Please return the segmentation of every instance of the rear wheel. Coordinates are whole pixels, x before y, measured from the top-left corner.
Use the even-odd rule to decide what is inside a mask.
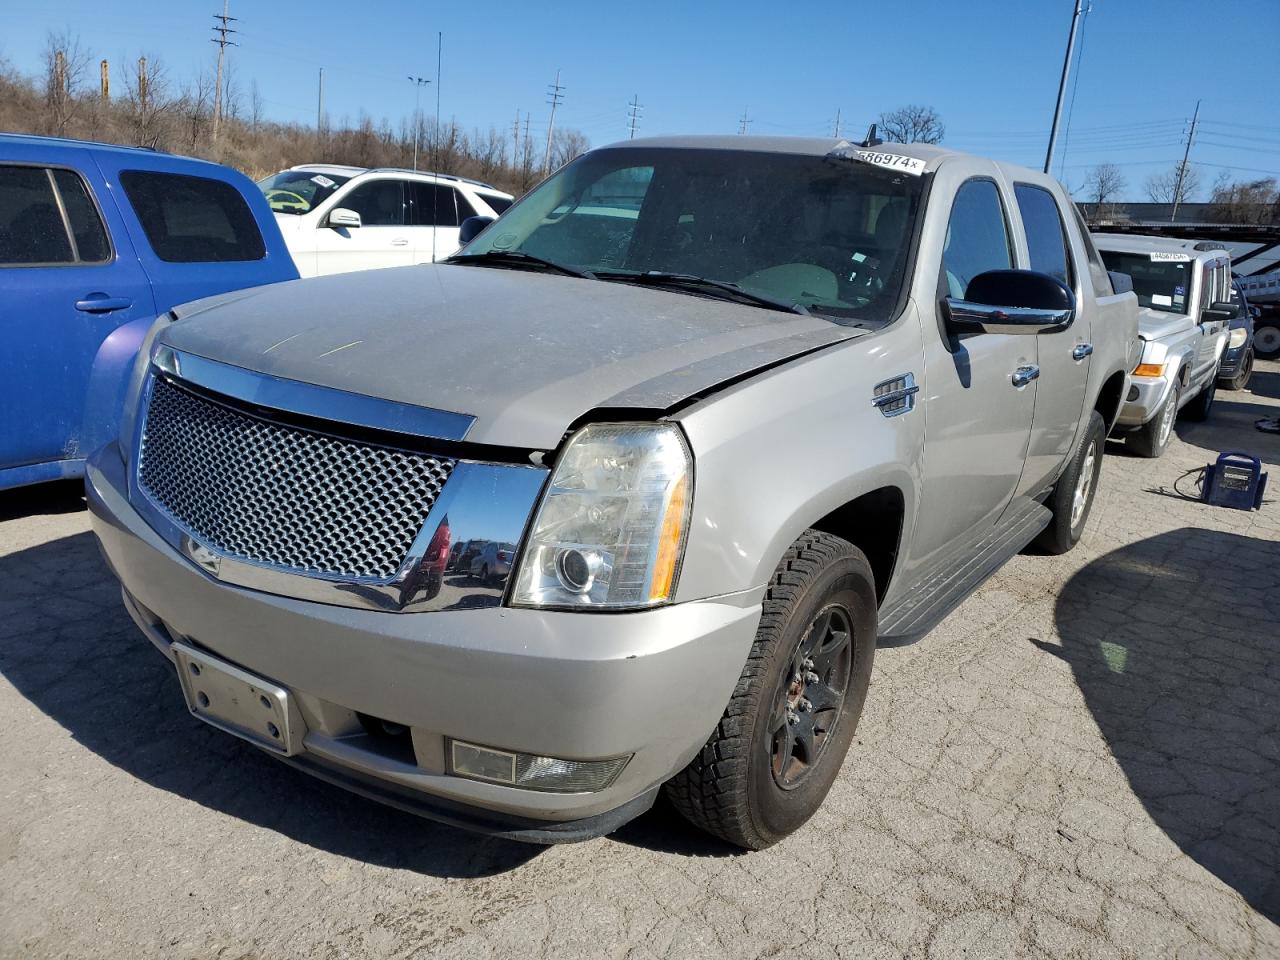
[[[1151,420],[1136,431],[1127,435],[1125,439],[1126,446],[1139,455],[1148,458],[1158,458],[1165,452],[1170,440],[1177,415],[1180,392],[1180,384],[1176,383],[1170,390],[1165,403]]]
[[[1184,411],[1188,419],[1195,421],[1205,421],[1209,417],[1216,394],[1217,380],[1212,378],[1202,389],[1200,393],[1187,404]]]
[[[1255,325],[1254,351],[1258,357],[1265,359],[1273,359],[1280,358],[1280,326],[1269,324],[1265,325]]]
[[[876,636],[876,599],[874,579],[865,556],[849,542],[811,529],[792,545],[774,573],[765,598],[760,626],[742,675],[716,729],[698,755],[665,787],[675,807],[696,826],[747,849],[764,849],[799,828],[817,811],[839,772],[861,713],[870,677]]]
[[[1096,410],[1091,413],[1080,444],[1067,466],[1046,503],[1053,515],[1051,522],[1035,541],[1035,546],[1052,554],[1064,554],[1073,548],[1080,539],[1090,513],[1102,464],[1106,428],[1101,416]]]

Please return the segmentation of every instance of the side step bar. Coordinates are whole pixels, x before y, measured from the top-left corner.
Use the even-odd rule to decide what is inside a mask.
[[[879,646],[900,646],[915,642],[923,637],[1004,564],[1028,545],[1050,522],[1052,514],[1048,508],[1033,500],[1028,500],[1006,513],[998,524],[958,563],[942,563],[940,572],[919,584],[906,595],[880,611]]]

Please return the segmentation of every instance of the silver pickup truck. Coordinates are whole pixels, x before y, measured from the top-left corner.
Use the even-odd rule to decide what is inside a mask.
[[[1126,446],[1145,457],[1160,457],[1167,448],[1179,412],[1193,420],[1206,420],[1216,394],[1219,364],[1228,341],[1230,321],[1236,310],[1232,297],[1229,253],[1220,244],[1155,237],[1099,233],[1093,238],[1109,271],[1129,275],[1141,306],[1139,332],[1143,348],[1118,420],[1117,433],[1124,436]]]
[[[1043,174],[935,147],[827,140],[729,137],[637,140],[591,152],[559,170],[444,264],[313,279],[229,295],[177,310],[152,330],[134,370],[121,438],[92,458],[87,483],[95,530],[138,627],[171,660],[192,713],[319,777],[388,803],[468,828],[544,843],[606,834],[648,808],[663,783],[682,813],[716,835],[748,848],[766,847],[806,822],[837,777],[865,701],[876,644],[917,640],[1011,556],[1029,545],[1064,553],[1080,538],[1096,490],[1104,442],[1128,388],[1127,354],[1138,324],[1136,297],[1117,293],[1062,187]],[[489,543],[510,560],[475,575]]]

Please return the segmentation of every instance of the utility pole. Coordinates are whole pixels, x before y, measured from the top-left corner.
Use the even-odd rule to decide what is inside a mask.
[[[1076,41],[1079,19],[1083,11],[1083,0],[1072,0],[1073,11],[1070,28],[1069,39],[1064,61],[1056,104],[1051,127],[1044,168],[1046,174],[1050,173],[1062,108],[1064,103],[1068,78]]]
[[[628,122],[629,128],[629,139],[634,139],[636,131],[640,118],[640,112],[643,108],[638,102],[638,93],[629,104]]]
[[[146,57],[139,57],[137,67],[137,86],[140,111],[145,114],[147,108],[148,94],[149,96],[147,62]]]
[[[551,105],[551,113],[548,128],[546,151],[544,158],[544,168],[543,175],[546,176],[550,169],[551,159],[551,151],[555,112],[563,97],[563,87],[560,83],[560,70],[557,70],[555,83],[549,86],[547,102]]]
[[[212,133],[212,140],[217,141],[223,106],[222,80],[226,47],[237,45],[234,41],[228,39],[228,35],[238,32],[228,24],[238,19],[229,15],[229,0],[224,0],[222,15],[215,14],[214,19],[219,22],[213,28],[214,36],[211,41],[219,45],[219,51],[217,63],[215,97]]]
[[[833,136],[837,139],[840,139],[841,116],[841,109],[838,108],[835,120]]]
[[[438,32],[437,68],[436,89],[436,101],[433,167],[438,170],[440,165],[439,158],[440,114],[441,80],[442,48],[442,32]],[[433,242],[433,262],[434,260],[434,240]]]
[[[408,80],[415,85],[415,100],[413,146],[413,158],[412,167],[415,172],[418,168],[418,153],[421,130],[420,95],[422,86],[429,84],[430,80],[409,75]]]
[[[1181,194],[1190,152],[1195,136],[1201,102],[1198,99],[1188,134],[1183,158],[1179,167],[1174,189],[1171,217],[1169,222],[1175,222],[1178,208],[1181,201]]]
[[[744,107],[744,111],[741,119],[740,117],[738,135],[746,135],[751,121],[748,116],[748,109]]]
[[[101,99],[104,104],[110,100],[109,65],[108,60],[104,59],[100,61],[100,81]]]
[[[519,154],[520,132],[520,111],[517,107],[513,128],[513,161]]]
[[[323,117],[324,69],[321,65],[319,69],[317,107],[317,116],[316,131],[318,137],[322,135],[323,129]]]

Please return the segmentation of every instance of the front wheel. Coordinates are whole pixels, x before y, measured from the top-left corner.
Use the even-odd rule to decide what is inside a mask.
[[[1216,378],[1208,381],[1202,388],[1200,393],[1186,405],[1184,412],[1188,419],[1199,422],[1207,420],[1210,414],[1214,400],[1216,396],[1217,382]]]
[[[1221,386],[1231,391],[1241,391],[1246,388],[1252,376],[1254,356],[1251,349],[1241,359],[1239,371],[1233,378],[1221,381]]]
[[[1125,441],[1127,447],[1140,456],[1148,458],[1157,458],[1163,455],[1169,443],[1177,415],[1180,392],[1180,385],[1175,383],[1171,388],[1164,404],[1153,418],[1136,431],[1127,435]]]
[[[665,786],[674,806],[695,825],[740,847],[757,850],[771,845],[802,826],[820,806],[840,770],[862,710],[870,677],[876,639],[877,611],[874,579],[864,554],[846,540],[810,529],[789,548],[773,575],[765,597],[759,630],[740,679],[717,727],[697,756]]]

